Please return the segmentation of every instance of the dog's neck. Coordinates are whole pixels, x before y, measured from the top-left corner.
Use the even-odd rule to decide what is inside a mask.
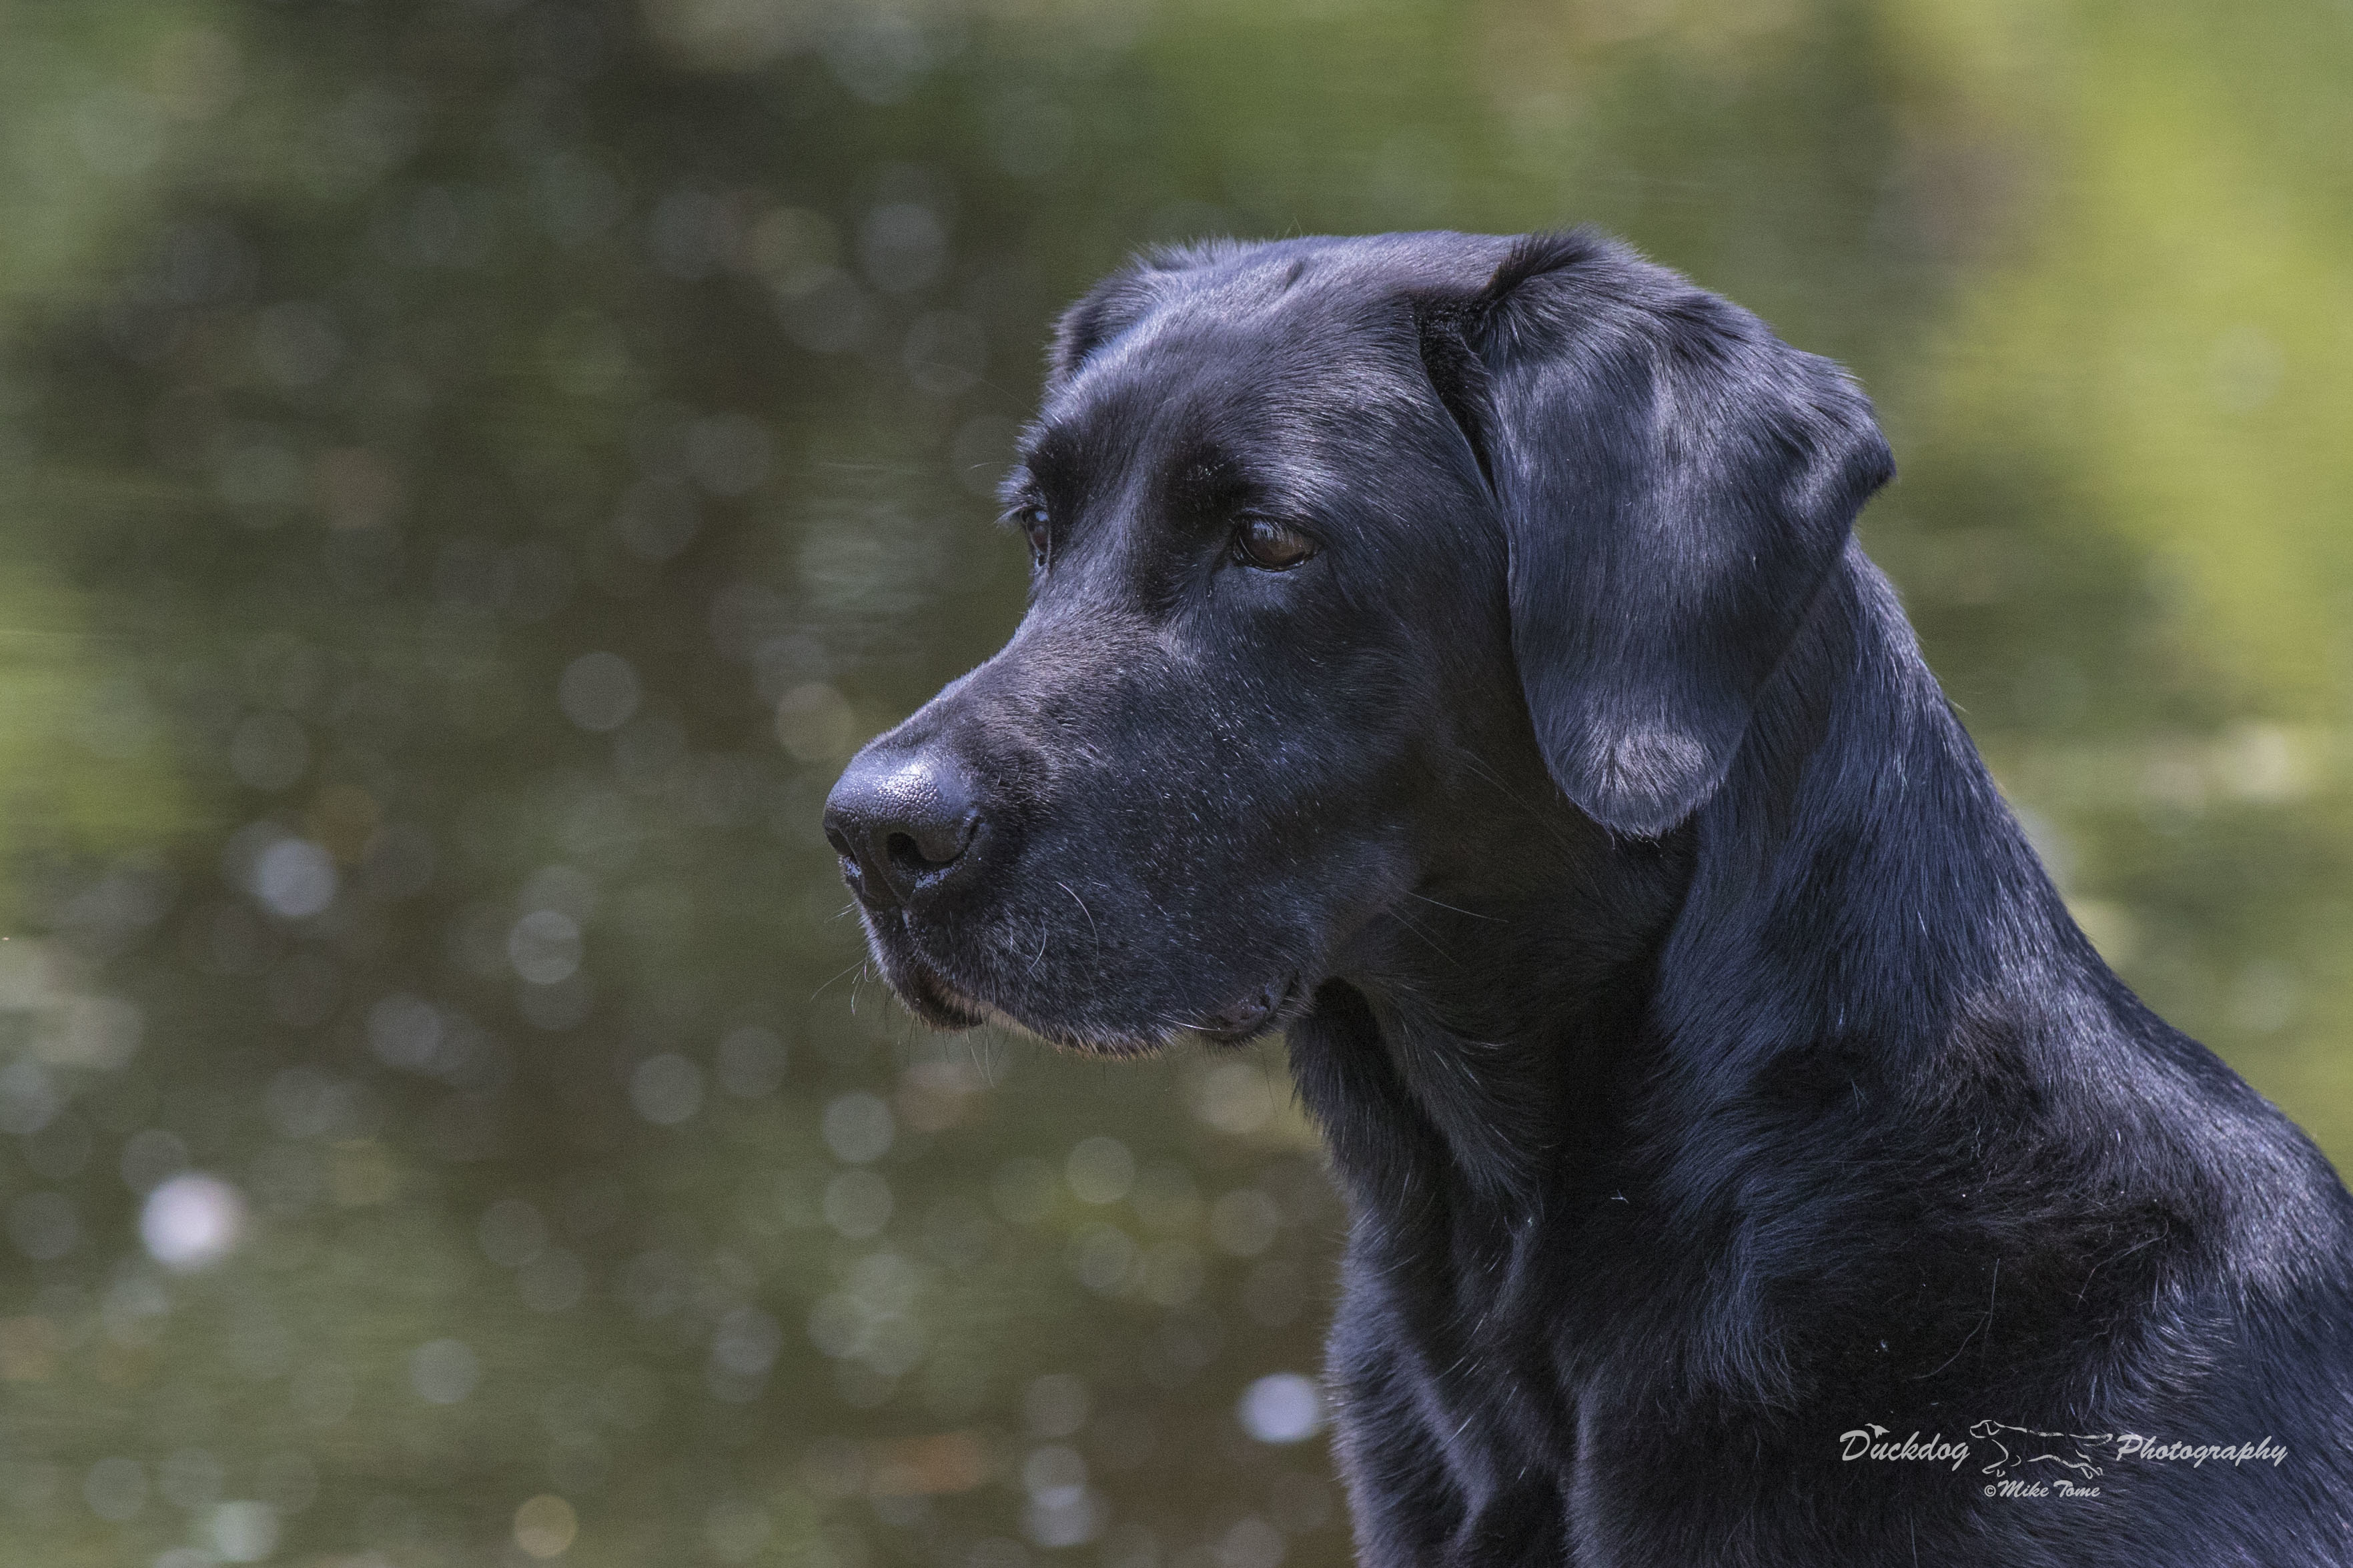
[[[2121,993],[2073,924],[1924,663],[1885,579],[1852,548],[1764,691],[1730,777],[1694,819],[1658,843],[1623,843],[1548,870],[1544,894],[1528,893],[1526,835],[1494,898],[1451,882],[1446,902],[1418,900],[1397,938],[1319,994],[1316,1011],[1293,1032],[1294,1074],[1356,1200],[1378,1207],[1435,1201],[1522,1215],[1591,1184],[1620,1181],[1638,1142],[1652,1152],[1732,1111],[1760,1077],[1798,1053],[1871,1053],[1874,1071],[1931,1073],[1956,1030],[1990,1017],[2014,1039],[2042,1035],[2028,1014],[2113,1004]]]
[[[1925,662],[1886,579],[1854,545],[1764,694],[1729,778],[1696,818],[1694,876],[1676,921],[1662,944],[1650,1017],[1687,1095],[1719,1104],[1792,1050],[1867,1053],[1883,1072],[1927,1071],[1957,1038],[1994,1019],[2016,1047],[2056,1033],[2043,1026],[2056,1010],[2110,1009],[2128,997],[2080,933]]]

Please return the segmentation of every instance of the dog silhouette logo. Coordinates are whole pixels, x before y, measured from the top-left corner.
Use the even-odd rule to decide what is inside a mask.
[[[2116,1441],[2112,1434],[2090,1435],[2047,1432],[1984,1419],[1968,1428],[1968,1436],[1992,1444],[1996,1457],[1980,1473],[2002,1476],[2017,1467],[2048,1464],[2072,1470],[2087,1479],[2104,1473],[2093,1457],[2098,1447]]]

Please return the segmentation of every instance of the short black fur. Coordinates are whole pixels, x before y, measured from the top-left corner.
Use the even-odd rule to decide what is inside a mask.
[[[2353,1556],[2353,1206],[2310,1142],[2207,1051],[2147,1012],[2076,930],[1920,658],[1894,595],[1850,536],[1853,515],[1891,468],[1865,400],[1833,366],[1785,346],[1748,314],[1590,233],[1507,239],[1441,234],[1201,246],[1139,262],[1068,313],[1009,501],[1044,519],[1051,549],[1008,648],[860,754],[828,812],[883,972],[916,1012],[949,1027],[994,1017],[1082,1050],[1146,1050],[1190,1029],[1231,1041],[1279,1027],[1354,1215],[1328,1367],[1363,1561],[1401,1564],[2327,1564]],[[1298,531],[1318,552],[1291,571],[1256,571],[1229,546],[1252,516]],[[2127,1436],[2197,1445],[2273,1444],[2285,1457],[2195,1463],[2123,1454]],[[1970,1447],[1965,1460],[1848,1458],[1857,1435]]]

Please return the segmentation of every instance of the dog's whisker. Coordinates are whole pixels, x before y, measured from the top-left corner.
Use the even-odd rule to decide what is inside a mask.
[[[1407,896],[1466,917],[1495,923],[1505,923],[1502,917],[1482,914],[1452,905],[1419,892],[1408,889]]]
[[[1385,913],[1405,929],[1419,938],[1448,963],[1459,965],[1460,960],[1435,937],[1401,910],[1393,907]]]
[[[1076,902],[1088,921],[1094,940],[1097,962],[1100,966],[1103,950],[1101,933],[1083,899],[1067,884],[1058,880],[1055,884]]]
[[[861,956],[860,960],[847,967],[819,985],[810,995],[810,1000],[814,1000],[827,989],[845,977],[870,967],[871,961],[870,957]]]
[[[1575,847],[1571,837],[1553,822],[1550,816],[1527,800],[1484,759],[1472,752],[1460,752],[1472,773],[1485,780],[1529,820],[1563,847]]]

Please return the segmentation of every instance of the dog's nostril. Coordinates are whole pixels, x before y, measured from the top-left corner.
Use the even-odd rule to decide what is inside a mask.
[[[936,868],[938,863],[923,855],[911,836],[902,833],[891,835],[886,844],[886,852],[893,863],[903,868],[918,874]]]
[[[893,864],[915,876],[938,870],[960,858],[969,842],[977,817],[968,812],[954,820],[919,826],[909,830],[890,833],[884,846],[885,853]]]

